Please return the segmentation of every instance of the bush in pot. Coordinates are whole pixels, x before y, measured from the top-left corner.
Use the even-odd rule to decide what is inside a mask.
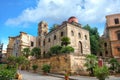
[[[32,69],[33,69],[35,73],[36,71],[38,67],[38,66],[39,65],[36,64],[32,65]]]
[[[42,69],[45,74],[50,72],[50,70],[51,66],[47,64],[44,64],[42,67]]]
[[[109,74],[109,71],[107,66],[104,66],[100,67],[96,66],[94,69],[94,75],[100,80],[106,80],[104,79],[108,78]]]

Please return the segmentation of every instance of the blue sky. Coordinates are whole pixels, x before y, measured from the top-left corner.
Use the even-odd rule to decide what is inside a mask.
[[[81,24],[84,26],[85,24],[89,24],[92,27],[97,27],[100,34],[100,36],[103,32],[105,25],[105,17],[106,15],[120,13],[120,0],[1,0],[0,5],[0,41],[4,43],[4,49],[5,49],[8,43],[8,37],[11,36],[15,36],[19,35],[19,32],[22,31],[26,32],[34,36],[37,36],[37,24],[42,20],[48,22],[50,28],[53,24],[60,24],[64,21],[65,21],[71,16],[76,16]]]

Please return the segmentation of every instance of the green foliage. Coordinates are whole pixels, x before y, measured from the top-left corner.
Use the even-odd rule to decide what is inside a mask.
[[[98,31],[98,29],[96,27],[92,28],[87,24],[87,25],[82,28],[85,29],[89,31],[90,35],[90,41],[91,49],[91,53],[95,54],[95,55],[99,52],[101,51],[100,46],[100,37]]]
[[[51,32],[55,30],[58,26],[57,24],[54,24],[53,27],[50,27],[49,32]]]
[[[9,64],[16,64],[16,57],[15,56],[11,56],[7,58],[8,65]]]
[[[47,64],[44,64],[42,67],[43,72],[50,72],[51,66]]]
[[[95,55],[91,54],[92,55],[87,55],[85,60],[86,60],[85,66],[86,66],[88,71],[90,71],[90,75],[94,75],[93,70],[95,67],[96,65],[97,67],[97,57]]]
[[[26,65],[26,67],[29,63],[28,59],[24,56],[19,56],[17,57],[11,56],[7,58],[7,61],[9,65],[8,67],[11,67],[17,65],[18,66],[22,65]]]
[[[30,54],[30,48],[24,48],[22,52],[23,54],[23,56],[28,57]]]
[[[24,63],[26,59],[27,58],[23,56],[20,56],[16,57],[16,63],[18,63],[18,65],[24,64]]]
[[[54,46],[50,48],[50,52],[53,54],[57,54],[61,53],[62,46],[57,45],[55,46]]]
[[[12,80],[14,78],[17,71],[17,68],[11,67],[9,69],[7,65],[0,65],[0,80]]]
[[[63,53],[67,53],[74,52],[74,48],[70,46],[64,46],[66,47],[62,47],[61,52]]]
[[[40,48],[36,47],[34,47],[31,52],[31,55],[36,57],[38,60],[41,56],[41,52]]]
[[[96,66],[94,69],[94,73],[96,77],[100,80],[105,80],[105,77],[106,79],[109,75],[109,71],[107,67],[107,66],[100,67]]]
[[[66,45],[70,44],[70,38],[68,37],[64,37],[61,39],[62,43],[61,42],[62,46],[68,46]]]
[[[116,58],[111,58],[109,62],[111,65],[110,69],[115,70],[117,70],[119,66],[119,63]]]
[[[33,67],[32,68],[33,70],[37,70],[38,66],[39,65],[35,64],[31,66]]]

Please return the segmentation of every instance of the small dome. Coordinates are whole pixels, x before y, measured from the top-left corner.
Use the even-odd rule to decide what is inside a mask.
[[[78,19],[75,17],[73,16],[69,18],[68,21],[69,23],[74,22],[78,23]]]

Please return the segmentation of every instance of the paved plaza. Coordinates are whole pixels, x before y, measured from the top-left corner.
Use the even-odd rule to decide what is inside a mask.
[[[27,72],[27,71],[19,71],[23,75],[23,80],[65,80],[62,77],[64,77],[64,76],[59,76],[59,77],[56,76],[55,78],[55,75],[54,76],[44,76],[45,75],[37,74],[37,73]],[[99,80],[94,77],[87,77],[87,76],[86,77],[85,76],[70,76],[71,80]],[[114,77],[114,76],[110,76],[109,79],[106,79],[106,80],[120,80],[120,77]],[[61,78],[60,78],[61,77]]]

